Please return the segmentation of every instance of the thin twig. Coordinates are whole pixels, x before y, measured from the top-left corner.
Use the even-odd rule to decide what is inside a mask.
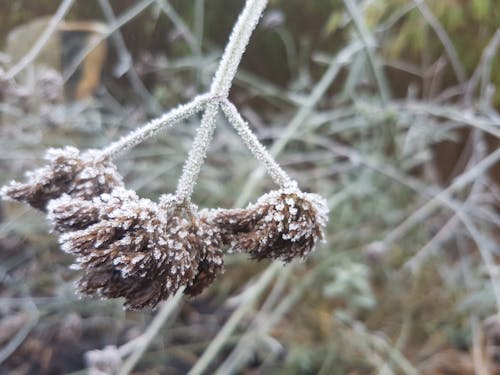
[[[35,303],[30,298],[24,301],[25,307],[28,312],[29,318],[28,322],[14,335],[7,345],[4,346],[0,351],[0,364],[2,364],[9,356],[15,352],[18,347],[22,344],[25,339],[38,322],[39,316],[40,315]]]
[[[156,134],[157,132],[175,124],[191,116],[202,109],[210,99],[210,95],[206,94],[197,97],[190,102],[176,107],[160,117],[152,120],[138,129],[123,137],[110,145],[103,150],[101,155],[105,158],[113,158],[126,151],[150,137]]]
[[[198,62],[197,69],[197,82],[199,86],[202,82],[202,73],[203,69],[202,58],[202,50],[204,34],[204,26],[205,4],[205,0],[196,0],[194,6],[194,22],[193,31],[196,42],[198,45],[196,58]]]
[[[398,349],[389,344],[384,338],[370,332],[362,323],[357,321],[353,322],[347,322],[341,321],[334,316],[334,318],[343,325],[349,328],[354,334],[359,336],[361,340],[356,340],[361,344],[366,345],[366,349],[370,349],[372,347],[388,356],[393,363],[397,364],[403,373],[409,375],[417,375],[419,372]],[[378,369],[388,363],[385,361],[381,361],[375,365]],[[392,373],[394,372],[390,369],[387,369]],[[379,358],[377,352],[377,357]]]
[[[464,96],[464,101],[469,107],[472,103],[472,100],[474,93],[482,78],[485,65],[491,64],[496,51],[500,43],[500,29],[495,32],[495,33],[486,46],[483,50],[481,58],[476,68],[467,83],[466,92]]]
[[[190,199],[200,170],[206,156],[207,150],[214,133],[219,106],[218,102],[211,102],[206,108],[202,118],[201,123],[197,130],[188,158],[184,165],[182,174],[178,182],[178,186],[176,191],[176,195],[179,199],[179,201],[185,201]]]
[[[213,79],[210,90],[210,94],[220,100],[227,98],[238,67],[247,45],[264,9],[267,4],[267,0],[248,0],[235,25],[229,39],[217,71]],[[184,165],[182,174],[178,183],[176,194],[181,201],[189,200],[191,196],[211,139],[215,128],[218,105],[214,104],[208,106],[203,117],[199,128],[187,159]]]
[[[417,224],[421,222],[439,207],[444,199],[448,199],[454,192],[463,188],[468,184],[475,180],[479,176],[485,172],[500,160],[500,149],[498,149],[482,160],[469,170],[458,177],[455,180],[450,186],[443,190],[433,198],[425,203],[425,204],[415,211],[399,225],[388,233],[384,238],[383,243],[388,244],[396,242],[403,237]]]
[[[384,105],[387,104],[390,97],[389,88],[385,76],[383,72],[383,68],[379,62],[374,52],[374,49],[376,45],[375,38],[371,35],[356,4],[353,0],[344,0],[344,3],[354,23],[362,41],[365,47],[369,63],[375,78],[378,88],[381,100]]]
[[[201,54],[200,50],[200,46],[196,38],[179,15],[171,5],[169,1],[165,0],[157,0],[158,4],[160,8],[168,17],[179,31],[183,39],[186,41],[194,55],[198,56]]]
[[[457,214],[469,233],[471,237],[476,244],[487,270],[492,286],[495,298],[497,313],[500,313],[500,278],[498,274],[495,258],[493,258],[492,251],[495,247],[495,243],[493,240],[489,241],[485,239],[484,234],[481,234],[474,223],[470,219],[468,216],[458,212]]]
[[[315,107],[318,103],[337,76],[343,66],[349,63],[354,55],[362,49],[363,45],[358,41],[352,43],[339,52],[337,56],[333,58],[328,68],[314,88],[304,103],[290,122],[288,126],[284,129],[280,138],[273,145],[270,149],[271,155],[276,156],[282,151],[295,134],[298,128],[304,124],[311,115]],[[243,205],[249,198],[258,183],[262,178],[265,171],[261,166],[253,171],[235,204],[238,207]]]
[[[454,211],[454,215],[429,242],[405,263],[404,267],[408,267],[415,273],[418,271],[423,261],[434,248],[438,246],[439,243],[447,239],[454,232],[454,228],[458,223],[464,217],[470,217],[464,211],[453,202],[450,202],[449,207]],[[469,160],[469,164],[472,164],[476,160],[484,157],[486,153],[486,148],[484,144],[484,138],[478,130],[475,130],[470,136],[471,141],[476,144],[475,151]],[[475,206],[474,201],[476,196],[480,194],[481,186],[482,186],[481,179],[477,178],[474,182],[467,197],[464,202],[464,206]]]
[[[125,72],[134,91],[138,93],[143,100],[155,113],[160,111],[160,105],[154,96],[152,96],[145,86],[135,69],[132,62],[132,57],[128,50],[120,29],[116,29],[111,35],[111,37],[114,42],[119,58],[119,68],[118,75],[122,75]],[[109,24],[113,24],[117,22],[113,9],[108,0],[98,0],[100,6]]]
[[[72,59],[71,64],[63,71],[63,79],[66,83],[78,69],[78,68],[90,52],[91,52],[101,43],[114,32],[129,22],[151,5],[155,0],[143,0],[137,3],[119,16],[113,24],[107,26],[107,31],[91,39],[93,40],[87,44],[86,48],[82,49],[79,54]]]
[[[260,161],[264,164],[270,176],[272,177],[276,184],[282,188],[288,187],[296,185],[273,158],[259,141],[253,132],[249,129],[248,124],[241,116],[236,107],[232,103],[226,100],[220,104],[228,120],[236,130],[252,154]]]
[[[441,244],[452,236],[453,236],[456,228],[460,221],[457,215],[458,214],[454,214],[428,242],[409,259],[404,263],[403,267],[411,270],[413,274],[416,274],[421,267],[425,259],[428,258],[431,253]]]
[[[235,347],[225,360],[214,373],[217,375],[228,375],[237,373],[247,363],[248,359],[252,357],[255,347],[258,343],[260,338],[265,335],[268,330],[262,328],[261,323],[267,322],[272,309],[275,303],[281,295],[281,293],[286,286],[286,282],[293,270],[294,266],[289,266],[280,272],[274,285],[271,291],[257,313],[252,322],[248,327],[245,333],[238,341]]]
[[[481,130],[498,138],[500,138],[500,118],[492,119],[484,115],[477,115],[470,111],[465,111],[457,106],[441,105],[436,105],[429,103],[407,102],[400,105],[396,105],[395,109],[408,111],[411,114],[427,114],[435,117],[448,119],[456,123],[468,125]]]

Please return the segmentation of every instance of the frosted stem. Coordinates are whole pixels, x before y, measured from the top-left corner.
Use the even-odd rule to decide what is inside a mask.
[[[219,104],[216,102],[210,102],[207,106],[198,129],[186,162],[183,168],[182,174],[179,180],[176,195],[179,201],[188,201],[192,194],[197,177],[206,156],[206,153],[215,129],[216,117],[218,112]]]
[[[246,4],[237,21],[230,36],[219,66],[211,85],[211,93],[222,98],[227,98],[238,67],[245,49],[262,13],[267,5],[267,0],[247,0]]]
[[[255,158],[263,163],[272,179],[282,188],[293,186],[296,186],[296,182],[292,180],[278,164],[271,155],[261,143],[256,136],[250,129],[247,122],[242,117],[235,106],[228,100],[224,100],[221,104],[222,109],[228,120],[235,129],[249,150],[255,157]]]
[[[102,150],[102,157],[107,158],[113,158],[127,150],[128,150],[150,137],[154,135],[160,130],[166,127],[171,126],[191,116],[202,109],[210,99],[212,95],[206,94],[197,97],[187,104],[180,105],[166,113],[160,117],[152,120],[146,124],[118,140]]]
[[[267,0],[247,0],[245,6],[238,19],[229,38],[229,41],[224,51],[221,61],[213,79],[210,90],[211,95],[221,101],[227,98],[238,67],[246,47],[263,11],[267,4]],[[218,109],[218,104],[214,103],[209,103],[204,114],[187,160],[184,165],[182,175],[178,183],[177,194],[178,198],[182,200],[189,200],[192,193],[209,145],[213,135],[216,123],[216,117]]]

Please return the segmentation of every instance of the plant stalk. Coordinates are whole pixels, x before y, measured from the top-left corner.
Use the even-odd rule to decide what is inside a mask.
[[[171,126],[189,117],[203,108],[210,99],[210,94],[205,94],[197,97],[187,104],[180,105],[158,118],[153,119],[148,123],[111,144],[103,150],[101,156],[104,158],[114,158],[119,155],[156,134],[159,131],[168,126]]]
[[[266,149],[260,142],[255,135],[250,129],[247,122],[243,119],[235,106],[228,99],[222,102],[221,107],[227,118],[252,154],[256,157],[256,159],[263,163],[268,173],[276,184],[281,188],[294,187],[297,185],[278,164]]]
[[[210,93],[213,97],[221,101],[227,98],[238,67],[246,47],[262,13],[267,5],[267,0],[247,0],[246,4],[235,25],[231,34],[220,63],[211,84]],[[208,147],[213,135],[216,123],[216,118],[218,110],[218,103],[207,106],[187,160],[183,168],[183,172],[179,180],[176,193],[180,200],[189,201],[192,194],[199,173],[207,152]]]

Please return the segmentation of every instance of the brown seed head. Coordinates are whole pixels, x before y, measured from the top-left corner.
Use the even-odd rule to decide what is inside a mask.
[[[60,149],[49,149],[44,158],[48,161],[48,165],[27,173],[27,183],[21,183],[14,181],[2,188],[0,192],[3,198],[24,202],[40,210],[45,211],[47,203],[52,199],[58,198],[65,193],[73,197],[88,199],[100,194],[110,192],[114,187],[123,186],[122,178],[117,171],[116,167],[110,160],[101,160],[99,150],[89,150],[82,153],[76,148],[70,146]]]
[[[198,221],[198,228],[197,235],[200,242],[200,249],[197,273],[194,279],[186,289],[185,293],[191,296],[194,296],[199,294],[213,283],[219,274],[223,272],[224,265],[223,261],[222,240],[221,235],[217,227],[212,226],[201,218]]]
[[[325,200],[316,194],[305,193],[293,188],[269,192],[263,196],[254,204],[249,205],[246,209],[214,210],[201,212],[207,221],[219,227],[222,237],[223,243],[232,251],[248,253],[252,259],[260,260],[268,258],[281,260],[288,262],[295,258],[302,258],[312,251],[317,241],[323,238],[322,227],[326,224],[328,211]]]
[[[110,218],[109,216],[116,208],[126,204],[131,201],[137,201],[139,198],[135,192],[121,187],[118,187],[110,193],[105,193],[91,199],[76,198],[64,193],[60,198],[51,200],[47,205],[47,217],[53,225],[55,230],[62,233],[63,232],[85,229],[101,220]]]
[[[109,194],[105,194],[88,201],[63,197],[50,203],[50,216],[58,230],[70,230],[60,236],[62,250],[77,255],[75,267],[84,270],[85,274],[77,284],[83,294],[96,294],[106,298],[125,297],[127,307],[134,309],[156,306],[158,302],[173,294],[182,286],[187,286],[186,293],[192,295],[200,292],[213,281],[222,267],[222,255],[218,241],[219,237],[212,232],[209,227],[194,216],[185,215],[177,209],[177,202],[170,196],[165,196],[159,204],[146,199],[139,198],[133,191],[117,188]]]

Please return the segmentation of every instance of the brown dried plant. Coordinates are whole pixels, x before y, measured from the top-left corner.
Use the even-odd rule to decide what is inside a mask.
[[[270,192],[260,197],[255,204],[251,204],[245,209],[219,209],[202,212],[209,222],[213,223],[220,231],[224,245],[228,247],[230,252],[241,252],[248,253],[252,259],[260,260],[265,259],[277,259],[288,262],[296,258],[302,258],[311,252],[317,241],[323,239],[322,227],[326,222],[327,207],[324,199],[315,194],[304,193],[294,187]]]
[[[223,269],[223,249],[248,253],[253,260],[276,259],[288,262],[295,258],[302,258],[311,252],[318,240],[323,239],[322,228],[326,223],[328,210],[325,201],[319,195],[303,193],[281,168],[258,140],[237,110],[227,99],[239,62],[251,35],[266,5],[266,0],[248,0],[234,28],[209,92],[194,99],[189,103],[180,106],[101,150],[80,151],[73,147],[47,150],[47,165],[27,174],[27,183],[12,182],[1,190],[3,198],[24,202],[45,212],[55,231],[60,234],[59,240],[62,250],[77,257],[73,268],[84,271],[76,285],[82,294],[111,298],[124,297],[126,307],[134,309],[151,308],[181,289],[188,295],[196,295],[212,284]],[[215,128],[219,108],[223,111],[253,155],[264,164],[268,172],[280,188],[263,196],[254,204],[240,210],[198,210],[191,202],[191,196]],[[166,127],[182,120],[202,109],[204,113],[175,194],[162,196],[158,203],[140,197],[133,191],[126,189],[112,159]]]
[[[222,269],[223,265],[220,237],[210,226],[196,217],[196,207],[180,208],[174,196],[169,195],[163,196],[158,204],[148,199],[139,198],[135,192],[118,187],[108,194],[103,194],[90,200],[72,198],[66,195],[50,203],[48,217],[53,222],[56,229],[65,232],[60,237],[61,248],[77,257],[74,268],[85,270],[84,277],[77,283],[81,293],[109,298],[125,297],[126,306],[135,309],[146,307],[154,307],[160,301],[175,293],[182,286],[186,286],[185,293],[191,295],[198,294],[211,284]]]
[[[108,159],[102,158],[100,150],[89,150],[82,153],[75,147],[68,146],[60,149],[51,148],[47,150],[45,157],[48,165],[27,173],[27,182],[21,183],[14,181],[2,188],[1,195],[5,198],[26,203],[37,209],[45,211],[47,203],[52,199],[57,198],[66,193],[73,197],[87,199],[103,193],[109,193],[114,187],[123,186],[122,178],[117,171],[116,166]]]

